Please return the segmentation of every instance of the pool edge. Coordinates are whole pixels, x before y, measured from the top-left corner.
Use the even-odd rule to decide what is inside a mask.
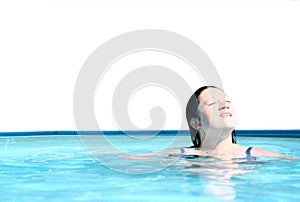
[[[189,136],[189,131],[187,130],[160,130],[162,131],[156,130],[138,130],[116,131],[112,130],[102,131],[95,131],[91,130],[85,131],[74,131],[70,130],[66,131],[61,130],[61,131],[57,130],[59,131],[28,131],[6,132],[0,132],[0,137],[3,136],[28,136],[61,135],[78,135],[82,134],[89,135],[95,135],[99,134],[110,135],[114,135],[137,134],[147,134],[151,135],[155,134],[160,135],[183,135]],[[246,137],[272,137],[295,138],[300,138],[300,130],[296,129],[292,129],[294,130],[236,130],[236,135],[241,137],[245,136]]]

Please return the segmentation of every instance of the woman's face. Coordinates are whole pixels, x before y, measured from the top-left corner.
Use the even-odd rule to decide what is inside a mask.
[[[198,107],[200,113],[200,117],[202,128],[207,130],[210,128],[230,129],[234,129],[236,126],[236,117],[235,112],[230,99],[222,90],[215,88],[207,88],[209,89],[205,89],[199,96],[198,99],[200,103]]]

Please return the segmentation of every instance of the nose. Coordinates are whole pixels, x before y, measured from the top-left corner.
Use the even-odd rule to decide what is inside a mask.
[[[220,101],[219,110],[228,109],[230,108],[230,103],[227,101],[222,101],[221,103]]]

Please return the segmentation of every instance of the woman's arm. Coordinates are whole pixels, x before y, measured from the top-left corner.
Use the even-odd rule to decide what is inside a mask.
[[[169,149],[163,150],[147,153],[128,154],[124,154],[120,155],[121,158],[138,159],[147,159],[149,160],[154,159],[158,159],[156,158],[162,155],[168,155],[170,157],[180,157],[181,153],[181,150],[179,148],[175,148],[173,149]],[[160,159],[162,159],[161,157]]]
[[[259,148],[252,148],[251,153],[252,156],[259,157],[269,157],[282,158],[290,160],[300,160],[299,158],[294,158],[296,157],[289,156],[279,153],[270,151],[265,149]]]

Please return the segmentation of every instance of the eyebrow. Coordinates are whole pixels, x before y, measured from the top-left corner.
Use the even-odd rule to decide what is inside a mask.
[[[230,99],[229,96],[225,95],[226,96],[222,96],[222,98],[229,99]],[[215,99],[219,99],[219,97],[212,96],[211,98]]]
[[[202,103],[205,103],[213,101],[219,101],[220,99],[216,97],[212,97],[207,100]],[[228,96],[224,96],[224,99],[221,100],[227,101],[231,101],[230,97]]]

